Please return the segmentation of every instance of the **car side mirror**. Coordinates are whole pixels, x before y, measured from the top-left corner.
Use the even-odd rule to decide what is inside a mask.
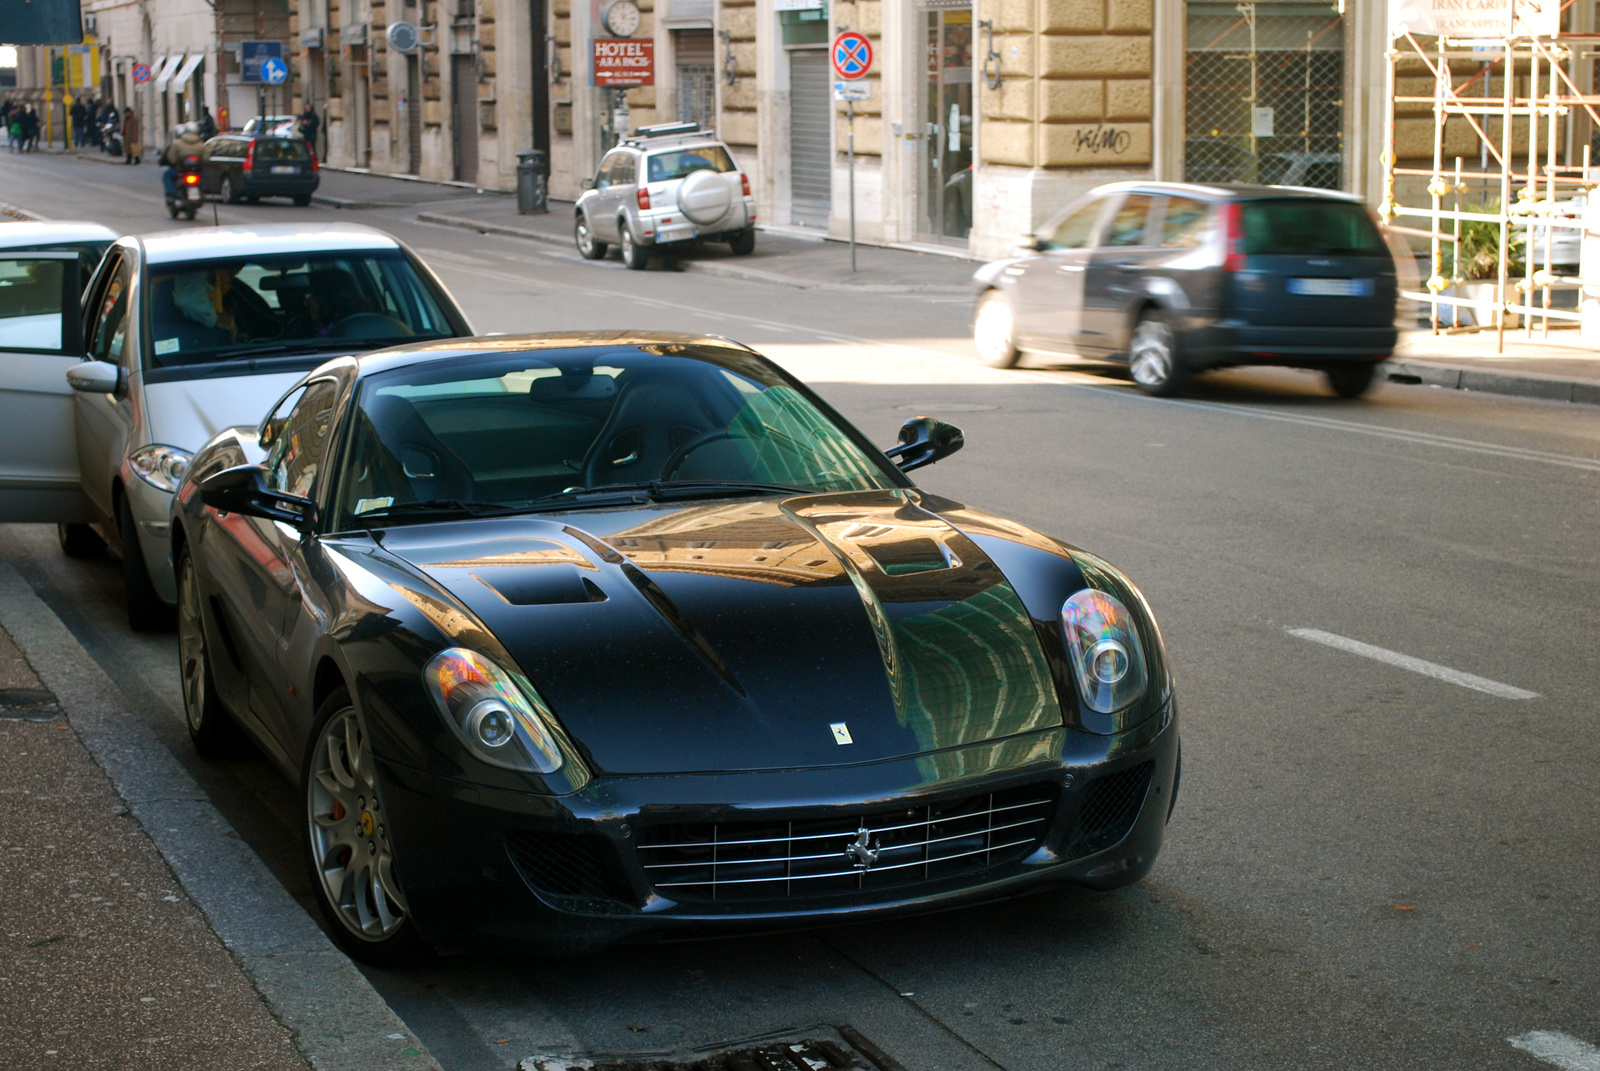
[[[585,178],[580,181],[580,189],[587,191],[587,190],[594,189],[596,185],[595,180],[590,178]]]
[[[260,465],[240,465],[217,472],[200,483],[199,492],[202,503],[219,511],[281,521],[302,530],[312,528],[316,518],[316,506],[313,500],[271,490],[267,485],[267,470]]]
[[[931,464],[960,450],[964,445],[964,434],[960,428],[931,417],[921,416],[904,422],[899,433],[899,444],[884,451],[902,471],[909,471]]]
[[[120,366],[105,361],[93,360],[86,360],[70,368],[66,373],[67,382],[74,390],[87,393],[103,393],[112,394],[119,393],[123,382],[124,371]]]

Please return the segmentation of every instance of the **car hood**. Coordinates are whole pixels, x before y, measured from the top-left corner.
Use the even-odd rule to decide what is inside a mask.
[[[174,446],[192,453],[198,450],[222,429],[240,425],[257,426],[273,404],[306,373],[301,370],[281,373],[264,373],[247,376],[204,378],[143,384],[143,398],[147,416],[149,441]]]
[[[936,752],[1062,724],[1061,711],[1049,667],[1027,611],[997,565],[970,539],[918,504],[915,491],[871,491],[496,520],[388,529],[382,545],[450,591],[502,643],[600,772],[637,774],[837,766]]]

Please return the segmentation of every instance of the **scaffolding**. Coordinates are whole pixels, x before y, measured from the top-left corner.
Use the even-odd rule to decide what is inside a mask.
[[[1580,277],[1556,273],[1553,258],[1558,234],[1585,233],[1584,211],[1573,202],[1595,188],[1588,143],[1581,146],[1581,162],[1573,163],[1577,147],[1561,134],[1580,108],[1600,131],[1600,96],[1578,86],[1571,67],[1597,54],[1600,34],[1515,35],[1509,32],[1498,38],[1429,37],[1427,45],[1400,26],[1388,48],[1383,198],[1378,212],[1391,231],[1429,240],[1430,265],[1425,292],[1402,291],[1402,297],[1428,304],[1433,332],[1483,329],[1484,299],[1465,296],[1466,268],[1464,229],[1480,223],[1498,229],[1492,315],[1501,352],[1510,317],[1519,315],[1530,339],[1537,319],[1546,338],[1552,321],[1580,322],[1580,310],[1552,307],[1552,292],[1570,290],[1583,290]],[[1419,104],[1432,107],[1431,165],[1402,167],[1397,156],[1397,112]],[[1431,76],[1434,91],[1426,96],[1398,91]],[[1426,205],[1401,203],[1396,180],[1406,180],[1408,198],[1426,196]],[[1514,245],[1523,247],[1521,278],[1513,279]],[[1461,327],[1461,308],[1475,309],[1475,326]],[[1477,159],[1464,166],[1462,151],[1475,140]],[[1447,308],[1452,325],[1441,325],[1440,307]],[[1427,227],[1402,225],[1398,220],[1424,220]],[[1419,179],[1428,179],[1425,191],[1416,189]],[[1443,252],[1450,250],[1448,273]]]

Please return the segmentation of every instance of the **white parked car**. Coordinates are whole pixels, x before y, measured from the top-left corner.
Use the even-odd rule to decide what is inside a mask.
[[[12,521],[59,523],[63,550],[72,555],[96,554],[106,542],[123,558],[129,620],[135,628],[160,627],[169,620],[174,591],[167,507],[193,453],[224,427],[256,424],[304,373],[334,355],[359,353],[397,343],[472,334],[463,312],[430,269],[393,237],[365,226],[279,224],[175,231],[120,239],[108,249],[80,299],[73,251],[0,251],[0,517]]]
[[[610,243],[618,243],[623,262],[633,270],[646,268],[652,247],[702,240],[727,241],[735,254],[750,254],[755,248],[756,207],[747,176],[739,168],[724,142],[695,123],[669,123],[641,128],[604,156],[591,186],[580,196],[575,209],[575,242],[585,259],[604,258]]]

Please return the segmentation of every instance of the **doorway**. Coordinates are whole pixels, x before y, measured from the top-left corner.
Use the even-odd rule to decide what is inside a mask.
[[[709,29],[681,29],[673,31],[676,117],[681,122],[695,122],[707,129],[713,129],[716,100],[714,33]]]
[[[451,55],[452,69],[452,124],[454,137],[455,181],[476,183],[479,159],[478,77],[474,56],[468,55]]]
[[[420,170],[422,119],[422,105],[418,56],[408,55],[405,60],[407,76],[406,115],[407,137],[407,173],[418,174]]]
[[[829,60],[825,49],[795,49],[788,52],[790,67],[790,133],[791,223],[826,229],[830,224],[832,170],[831,125],[833,111],[829,78]]]
[[[920,230],[925,238],[938,242],[965,243],[971,230],[973,177],[973,17],[970,9],[951,8],[922,11],[922,39],[925,55],[919,112],[923,123]]]

